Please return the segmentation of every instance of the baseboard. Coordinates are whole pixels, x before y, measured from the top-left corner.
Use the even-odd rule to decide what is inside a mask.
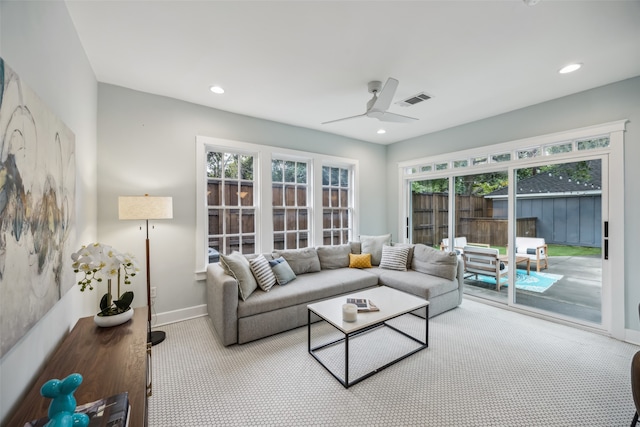
[[[207,305],[205,304],[200,305],[172,311],[155,314],[152,314],[152,327],[155,328],[164,325],[192,319],[198,317],[207,316]]]
[[[625,331],[625,342],[627,342],[636,345],[640,345],[640,331],[639,331],[627,329]]]

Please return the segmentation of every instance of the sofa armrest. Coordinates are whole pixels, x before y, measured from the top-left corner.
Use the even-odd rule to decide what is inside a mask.
[[[206,290],[207,306],[208,314],[212,321],[214,329],[225,346],[236,343],[238,335],[237,326],[238,321],[237,317],[238,301],[238,285],[236,280],[231,276],[227,275],[219,264],[209,264],[207,268]]]
[[[464,262],[458,257],[457,271],[457,275],[456,280],[458,281],[458,285],[459,297],[458,304],[459,306],[462,302],[464,289]]]

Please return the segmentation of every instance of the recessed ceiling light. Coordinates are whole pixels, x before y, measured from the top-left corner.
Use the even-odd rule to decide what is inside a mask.
[[[573,72],[581,68],[582,64],[578,63],[573,63],[575,64],[570,64],[560,69],[559,72],[561,74],[565,74]]]
[[[380,129],[376,132],[379,134],[385,134],[386,132],[386,130],[382,129]]]
[[[215,85],[210,87],[211,92],[215,93],[216,94],[222,94],[225,92],[224,89],[219,86],[218,86]]]

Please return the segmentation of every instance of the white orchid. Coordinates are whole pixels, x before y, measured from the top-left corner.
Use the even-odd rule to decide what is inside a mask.
[[[134,256],[129,253],[125,254],[121,253],[109,245],[98,243],[93,243],[82,247],[70,256],[73,261],[72,267],[76,273],[83,273],[84,277],[77,284],[81,286],[81,291],[85,291],[86,287],[93,291],[93,281],[101,282],[105,278],[110,279],[117,278],[121,268],[124,273],[124,284],[130,284],[130,278],[136,275],[139,270],[138,264]]]

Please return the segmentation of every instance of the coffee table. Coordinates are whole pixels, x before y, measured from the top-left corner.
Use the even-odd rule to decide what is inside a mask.
[[[522,256],[516,255],[515,258],[515,262],[516,266],[520,263],[526,262],[526,267],[527,275],[530,275],[530,258],[526,256]],[[502,255],[504,256],[499,256],[498,259],[506,264],[508,264],[509,260],[509,256],[507,255]]]
[[[375,288],[338,297],[308,305],[308,350],[311,355],[346,388],[363,380],[409,356],[423,349],[428,347],[428,327],[429,301],[385,286]],[[418,343],[418,347],[371,371],[354,379],[349,379],[349,343],[360,335],[376,328],[388,328]],[[414,337],[396,327],[389,324],[390,320],[409,314],[422,307],[426,308],[424,341]],[[313,313],[342,333],[345,337],[312,347],[311,326],[311,318]],[[327,347],[344,342],[344,379],[334,372],[322,361],[317,352]],[[359,312],[355,322],[347,322],[342,320],[342,305],[346,303],[347,297],[370,299],[381,310],[370,312]],[[385,345],[384,341],[375,344]]]

